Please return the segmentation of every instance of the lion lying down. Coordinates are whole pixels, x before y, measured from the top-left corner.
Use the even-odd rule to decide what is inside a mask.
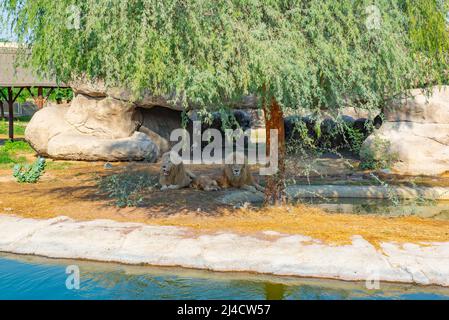
[[[190,171],[186,170],[178,154],[171,152],[167,152],[162,155],[162,161],[160,171],[159,182],[161,186],[161,190],[171,189],[174,190],[184,188],[189,186],[195,177]],[[171,159],[176,159],[177,164],[173,163]]]
[[[165,190],[169,189],[174,190],[189,187],[207,191],[215,191],[220,190],[216,180],[214,180],[209,177],[204,175],[196,176],[191,172],[185,168],[178,154],[172,152],[163,153],[159,180],[161,186],[161,190]],[[173,158],[178,164],[172,163]]]
[[[252,176],[245,156],[237,153],[231,155],[234,160],[231,165],[227,160],[222,175],[217,181],[205,175],[196,176],[191,172],[185,168],[178,154],[172,152],[168,152],[162,155],[162,162],[160,172],[159,182],[161,186],[161,190],[165,190],[169,189],[173,190],[190,187],[206,191],[217,191],[221,188],[239,188],[253,192],[264,191],[264,188],[255,182]],[[178,164],[172,163],[173,158]]]
[[[223,188],[239,188],[256,193],[257,191],[264,192],[264,188],[255,182],[250,170],[246,156],[240,153],[233,153],[227,157],[227,160],[224,168],[223,173],[218,182],[219,186]]]

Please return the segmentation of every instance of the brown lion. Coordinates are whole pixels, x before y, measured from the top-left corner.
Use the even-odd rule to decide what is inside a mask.
[[[174,190],[189,187],[192,182],[192,180],[196,178],[194,174],[187,170],[185,168],[180,157],[177,153],[173,152],[167,152],[162,155],[159,182],[161,186],[161,190],[165,190],[169,189]],[[177,164],[172,161],[173,159]]]
[[[229,187],[240,188],[248,191],[255,192],[259,191],[263,192],[264,188],[255,182],[250,170],[246,156],[240,153],[233,153],[227,157],[225,165],[222,176],[219,180],[219,185],[223,188],[231,188]]]

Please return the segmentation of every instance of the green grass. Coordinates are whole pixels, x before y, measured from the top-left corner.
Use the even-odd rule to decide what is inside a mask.
[[[25,153],[33,152],[33,150],[27,142],[23,141],[18,141],[12,142],[7,140],[4,145],[0,146],[0,164],[13,164],[22,163],[26,162],[26,158],[22,155]]]
[[[14,120],[14,135],[24,135],[25,129],[31,117],[20,117]],[[9,131],[9,124],[7,120],[1,118],[0,123],[0,134],[4,135],[8,135]]]

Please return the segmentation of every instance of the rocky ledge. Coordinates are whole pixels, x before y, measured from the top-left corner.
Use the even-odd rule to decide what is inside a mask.
[[[434,87],[428,95],[419,89],[412,90],[409,97],[400,101],[395,101],[384,110],[384,122],[381,128],[373,133],[363,144],[361,153],[362,159],[368,155],[376,160],[390,158],[394,163],[392,167],[395,173],[406,175],[439,175],[449,171],[449,86]]]
[[[48,220],[28,219],[0,214],[0,251],[21,254],[29,254],[55,258],[83,259],[131,264],[144,264],[160,266],[177,266],[218,271],[242,271],[291,276],[327,278],[356,281],[360,280],[397,282],[449,286],[449,243],[404,244],[382,243],[378,249],[359,236],[354,236],[350,245],[332,246],[311,238],[299,235],[289,235],[268,231],[252,235],[241,235],[227,232],[211,234],[196,234],[190,229],[166,226],[153,226],[135,223],[121,223],[107,220],[83,221],[75,221],[64,216]]]
[[[449,187],[416,187],[394,186],[357,186],[335,185],[293,185],[286,188],[287,197],[291,200],[295,200],[307,198],[332,199],[344,198],[373,199],[389,199],[394,198],[402,200],[413,200],[422,199],[440,201],[445,200],[449,200]],[[260,192],[256,193],[245,191],[234,191],[217,198],[218,202],[223,204],[236,206],[240,207],[246,204],[255,204],[264,202],[264,194]]]

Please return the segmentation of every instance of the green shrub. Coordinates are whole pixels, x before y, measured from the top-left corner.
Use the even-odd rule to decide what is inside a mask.
[[[23,165],[24,164],[16,164],[13,169],[13,175],[19,183],[35,183],[39,180],[45,169],[45,159],[40,157],[31,165],[27,164]]]
[[[345,124],[344,128],[344,132],[346,141],[349,151],[350,151],[355,154],[359,154],[361,149],[361,147],[366,138],[365,134],[359,130]]]
[[[370,148],[362,148],[360,152],[361,163],[360,164],[360,168],[366,170],[370,170],[389,169],[396,162],[398,158],[398,154],[390,152],[390,142],[378,136],[375,136]]]
[[[101,193],[107,194],[109,198],[114,199],[114,203],[119,207],[130,207],[137,206],[142,203],[143,200],[142,193],[145,189],[150,190],[156,186],[157,182],[157,177],[151,175],[145,172],[130,172],[126,171],[121,173],[99,178],[98,187]]]

